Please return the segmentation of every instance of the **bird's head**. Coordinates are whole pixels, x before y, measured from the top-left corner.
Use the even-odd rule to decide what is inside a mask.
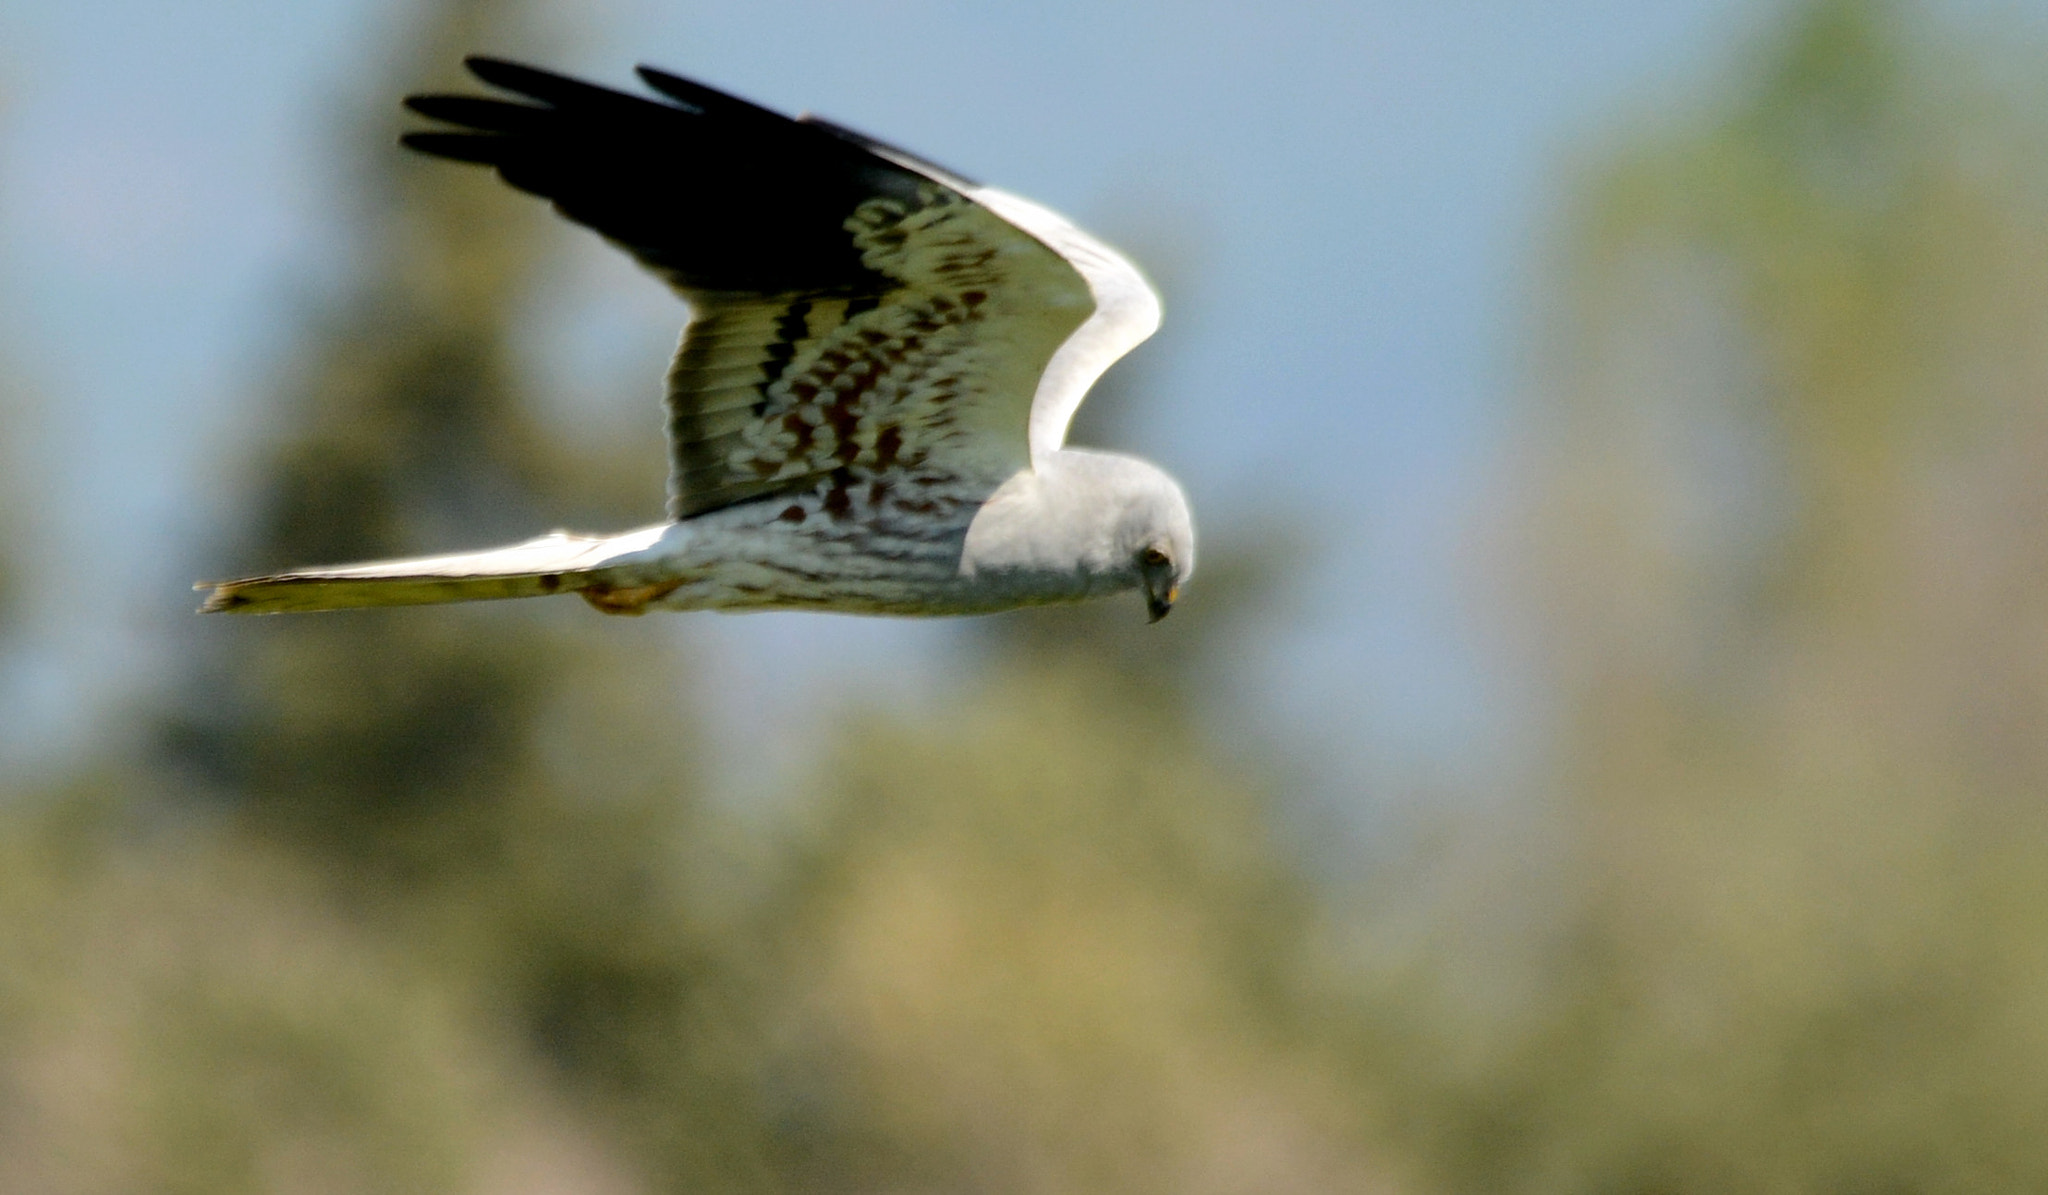
[[[1030,601],[1071,600],[1141,589],[1154,623],[1169,612],[1195,567],[1193,526],[1185,496],[1172,478],[1156,466],[1133,456],[1065,448],[1012,477],[983,504],[969,528],[963,548],[962,570],[970,575],[1009,577],[1008,586],[1031,594]]]
[[[1131,490],[1118,528],[1117,541],[1144,594],[1150,621],[1156,623],[1170,612],[1195,567],[1195,546],[1191,515],[1183,492],[1168,474],[1147,462],[1132,459],[1134,486]]]

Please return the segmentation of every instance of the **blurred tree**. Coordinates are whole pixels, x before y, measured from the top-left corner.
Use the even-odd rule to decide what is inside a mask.
[[[775,990],[782,1025],[772,1088],[786,1106],[787,1171],[793,1189],[1162,1192],[1391,1190],[1359,1099],[1323,1048],[1313,987],[1314,896],[1272,834],[1273,803],[1254,781],[1219,764],[1175,699],[1126,683],[1101,660],[1014,654],[934,716],[913,725],[871,716],[852,719],[825,775],[822,820],[789,885],[768,912],[783,960]]]
[[[615,1126],[614,1141],[663,1190],[746,1190],[758,1182],[760,1124],[733,1041],[746,1039],[747,1008],[692,892],[721,850],[718,831],[702,814],[683,664],[667,626],[598,619],[574,602],[521,609],[411,610],[269,620],[211,620],[197,629],[193,684],[165,718],[164,750],[234,833],[284,849],[313,869],[341,907],[405,951],[436,960],[443,983],[529,1042],[574,1102]],[[231,557],[241,569],[450,549],[589,518],[612,526],[659,509],[622,510],[565,480],[615,471],[556,453],[521,389],[516,328],[550,259],[554,220],[485,173],[416,159],[396,148],[398,94],[454,85],[463,53],[517,49],[529,39],[523,7],[509,0],[435,0],[369,128],[366,222],[355,292],[315,322],[284,387],[293,422],[248,488],[249,523]]]
[[[2040,116],[1995,98],[1979,68],[1895,5],[1822,0],[1803,6],[1738,103],[1703,131],[1649,144],[1602,173],[1581,204],[1566,260],[1542,447],[1525,462],[1515,567],[1533,599],[1532,644],[1551,684],[1557,787],[1577,843],[1566,872],[1577,912],[1549,948],[1551,1001],[1536,1028],[1496,1023],[1479,1050],[1475,1025],[1437,1022],[1453,1105],[1417,1100],[1413,1127],[1461,1189],[1493,1191],[2025,1191],[2047,1185],[2048,1047],[2027,1027],[2048,1018],[2048,814],[2038,801],[2048,774],[2048,536],[2048,191]]]
[[[418,1192],[460,1190],[610,1192],[603,1168],[575,1164],[588,1145],[553,1117],[500,1039],[454,1003],[423,961],[369,942],[339,917],[308,868],[250,841],[170,832],[140,823],[116,780],[102,776],[40,801],[19,800],[0,812],[0,1188],[17,1195],[71,1195],[142,1190],[202,1195]],[[516,1159],[566,1180],[552,1189],[482,1161],[486,1157]]]

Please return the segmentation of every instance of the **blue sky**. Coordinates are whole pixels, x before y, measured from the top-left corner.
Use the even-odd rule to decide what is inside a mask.
[[[1124,446],[1157,458],[1186,480],[1202,527],[1219,537],[1279,516],[1299,524],[1311,553],[1284,622],[1247,650],[1244,677],[1277,726],[1371,766],[1456,764],[1500,732],[1503,689],[1470,605],[1466,536],[1507,427],[1545,241],[1576,162],[1647,119],[1682,117],[1778,9],[1766,0],[1637,0],[965,4],[602,0],[540,7],[566,37],[552,64],[622,85],[638,60],[694,75],[783,110],[815,110],[1055,207],[1158,264],[1170,286],[1167,330],[1142,352],[1152,403]],[[0,349],[30,401],[3,434],[27,457],[40,568],[90,545],[99,582],[40,589],[26,647],[6,663],[0,690],[16,758],[54,757],[68,738],[158,679],[189,616],[192,560],[229,511],[235,470],[281,415],[262,405],[304,314],[347,284],[350,223],[338,194],[355,115],[390,102],[389,48],[405,29],[404,6],[389,0],[104,0],[80,3],[0,0]],[[909,691],[945,673],[953,631],[941,626],[779,616],[682,619],[720,677],[760,677],[733,704],[762,717],[822,688],[818,674],[887,662]],[[677,313],[664,293],[594,247],[564,284],[560,340],[540,367],[576,401],[647,423]]]

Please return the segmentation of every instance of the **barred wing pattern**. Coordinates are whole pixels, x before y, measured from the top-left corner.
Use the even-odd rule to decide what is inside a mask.
[[[1042,245],[951,190],[927,182],[910,203],[885,196],[865,201],[846,222],[864,263],[897,284],[881,295],[786,294],[773,296],[691,295],[696,312],[669,376],[672,516],[680,517],[766,494],[826,487],[825,510],[842,513],[850,486],[953,480],[993,487],[1028,463],[1028,402],[1049,359],[1093,309],[1080,276]]]
[[[413,109],[466,131],[409,133],[405,143],[427,153],[494,166],[510,185],[551,199],[561,213],[618,243],[685,297],[693,314],[669,374],[670,516],[678,519],[781,494],[818,496],[788,509],[794,520],[816,509],[836,519],[885,498],[915,515],[921,486],[985,492],[1058,445],[1074,409],[1095,377],[1158,324],[1157,299],[1130,263],[1044,208],[970,182],[906,153],[817,119],[789,119],[703,86],[643,67],[640,76],[674,103],[643,99],[500,60],[469,59],[472,73],[523,101],[451,96],[413,96]]]

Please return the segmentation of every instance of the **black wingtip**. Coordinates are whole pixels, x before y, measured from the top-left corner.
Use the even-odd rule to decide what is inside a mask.
[[[482,55],[467,55],[461,61],[470,73],[483,82],[508,90],[521,90],[514,81],[534,69],[504,60]],[[474,98],[452,96],[445,93],[413,93],[402,98],[401,103],[403,107],[415,113],[434,119],[458,123],[437,109],[444,107],[449,100],[464,101]]]
[[[635,67],[636,75],[650,87],[694,113],[701,115],[710,107],[725,104],[751,110],[757,106],[724,93],[646,64],[640,64]]]
[[[481,81],[500,86],[511,86],[499,80],[513,77],[535,69],[512,61],[487,55],[472,54],[465,55],[462,61],[464,68]]]
[[[550,84],[573,82],[565,77],[549,71],[504,59],[480,55],[471,55],[464,58],[464,66],[476,78],[495,87],[537,97],[548,90]]]
[[[490,133],[410,132],[400,135],[399,142],[406,149],[444,159],[493,166],[500,166],[506,138]]]
[[[922,156],[807,111],[796,119],[799,123],[819,129],[868,152],[920,173],[957,190],[970,190],[982,186],[975,179]]]
[[[710,115],[725,119],[740,117],[779,127],[792,123],[791,118],[780,112],[718,88],[683,77],[646,64],[639,64],[634,70],[644,83],[693,115]]]
[[[464,65],[476,79],[502,90],[510,91],[551,106],[612,100],[624,100],[629,98],[603,87],[540,68],[485,55],[473,55],[463,58]]]

